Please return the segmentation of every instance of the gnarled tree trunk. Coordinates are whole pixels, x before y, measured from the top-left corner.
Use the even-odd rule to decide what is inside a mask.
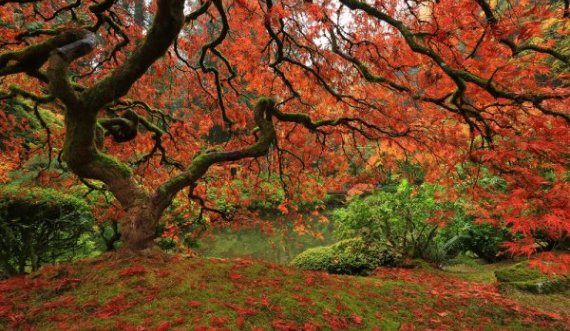
[[[157,0],[158,7],[153,23],[146,36],[127,60],[108,75],[90,87],[79,91],[70,83],[68,76],[68,68],[70,63],[92,51],[95,47],[96,39],[95,34],[86,29],[72,30],[61,37],[55,37],[51,43],[45,43],[45,53],[49,55],[48,77],[51,93],[65,105],[65,121],[66,133],[63,151],[63,159],[74,173],[81,177],[103,181],[121,204],[126,213],[125,219],[121,220],[121,227],[123,247],[133,251],[141,251],[152,247],[156,227],[166,205],[158,206],[152,202],[151,196],[137,181],[133,176],[132,171],[127,165],[107,155],[99,149],[96,143],[97,113],[108,104],[126,95],[134,82],[139,79],[154,62],[163,55],[178,35],[184,23],[184,0]]]
[[[287,116],[276,111],[274,99],[268,98],[260,98],[253,110],[256,126],[256,142],[239,150],[201,153],[194,157],[188,168],[161,185],[152,193],[143,188],[134,176],[129,166],[104,153],[97,144],[97,128],[103,126],[97,117],[99,111],[109,104],[126,95],[131,87],[157,59],[163,55],[177,37],[184,23],[184,0],[157,0],[158,8],[153,23],[146,36],[125,62],[92,86],[78,92],[68,79],[68,68],[70,63],[79,58],[86,55],[95,48],[95,35],[87,30],[76,31],[64,42],[48,44],[51,49],[47,74],[52,95],[65,104],[65,122],[66,132],[63,159],[74,173],[81,177],[102,181],[119,202],[126,212],[126,217],[120,221],[123,245],[126,250],[140,252],[152,248],[156,234],[156,227],[163,212],[182,189],[192,186],[205,174],[210,166],[216,163],[235,161],[243,158],[258,157],[265,154],[276,139],[276,134],[271,118]],[[308,125],[317,126],[309,118],[298,115],[292,117]],[[190,18],[203,14],[209,6],[209,2],[205,2]],[[132,135],[119,135],[114,135],[115,142],[130,140]],[[129,119],[125,124],[125,128],[136,130],[137,122]],[[222,8],[221,0],[216,0],[217,7]]]
[[[161,214],[158,210],[149,203],[139,203],[141,204],[136,204],[127,210],[126,217],[121,222],[121,239],[123,242],[123,247],[128,250],[135,251],[139,251],[152,248],[154,244],[154,240],[156,236],[156,230]]]

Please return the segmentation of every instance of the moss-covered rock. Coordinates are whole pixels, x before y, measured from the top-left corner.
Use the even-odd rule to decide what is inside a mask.
[[[530,266],[527,262],[522,262],[515,265],[495,271],[495,276],[499,283],[500,288],[515,288],[520,290],[538,294],[559,293],[570,290],[570,278],[566,276],[548,275],[543,273],[539,270]]]

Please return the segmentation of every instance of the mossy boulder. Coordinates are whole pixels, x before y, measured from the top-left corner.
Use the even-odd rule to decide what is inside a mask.
[[[523,291],[540,294],[560,293],[570,290],[570,279],[568,276],[552,275],[545,274],[536,268],[532,267],[526,262],[522,262],[512,266],[501,269],[495,271],[495,276],[499,283],[500,288],[504,289],[509,288],[515,288]]]
[[[366,275],[380,266],[389,265],[397,265],[402,259],[388,247],[381,244],[368,244],[359,238],[354,238],[341,241],[329,246],[316,247],[307,250],[295,257],[290,264],[302,269],[324,271],[335,274]]]

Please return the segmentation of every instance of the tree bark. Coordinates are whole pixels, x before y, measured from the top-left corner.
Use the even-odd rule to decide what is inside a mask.
[[[121,223],[121,239],[123,242],[123,248],[130,251],[141,251],[151,249],[154,245],[154,240],[156,236],[156,229],[162,213],[155,208],[148,202],[143,202],[145,203],[136,204],[128,210],[125,218]]]

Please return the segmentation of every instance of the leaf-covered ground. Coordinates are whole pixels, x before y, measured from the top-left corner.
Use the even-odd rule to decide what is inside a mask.
[[[13,278],[0,282],[0,329],[75,330],[332,330],[425,330],[565,330],[570,321],[569,317],[560,313],[539,311],[519,304],[501,295],[493,284],[462,279],[444,273],[426,269],[382,269],[373,277],[336,276],[317,272],[305,272],[278,265],[244,259],[230,260],[170,257],[134,258],[107,255],[94,259],[81,261],[74,264],[43,268],[40,272],[30,276]]]

